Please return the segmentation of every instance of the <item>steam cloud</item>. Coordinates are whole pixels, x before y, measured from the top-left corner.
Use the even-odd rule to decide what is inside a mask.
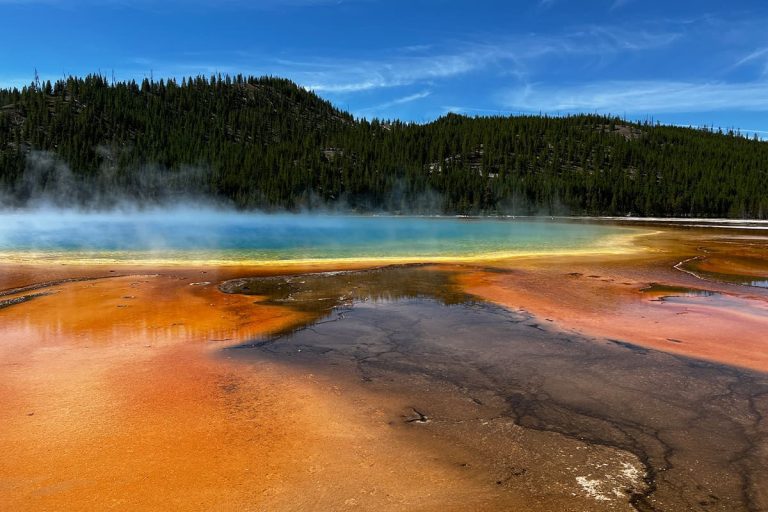
[[[234,203],[211,190],[210,181],[211,170],[204,167],[184,166],[179,169],[167,169],[160,165],[145,165],[128,171],[119,169],[110,148],[100,146],[97,150],[104,162],[96,173],[76,173],[53,152],[32,150],[27,154],[25,169],[20,179],[0,192],[0,212],[19,210],[32,211],[58,209],[90,212],[133,211],[186,208],[190,207],[214,210],[235,210]],[[292,211],[296,213],[343,214],[360,214],[433,215],[443,213],[445,202],[443,195],[432,189],[414,192],[404,180],[398,180],[385,195],[372,200],[343,195],[328,202],[312,190],[303,197]],[[548,216],[553,215],[570,215],[570,210],[556,199],[546,206],[537,205],[522,194],[514,194],[498,202],[496,213],[502,215]],[[247,209],[273,213],[285,211],[268,204],[256,196],[243,206]]]
[[[488,252],[514,247],[518,243],[546,246],[574,245],[595,235],[589,230],[552,226],[545,228],[516,223],[466,223],[455,218],[439,222],[348,216],[361,210],[375,214],[433,214],[442,211],[444,200],[438,192],[428,191],[416,194],[403,182],[396,182],[378,209],[357,201],[353,208],[344,196],[328,204],[316,196],[310,196],[301,216],[278,211],[236,211],[232,203],[218,199],[206,188],[210,175],[205,168],[164,169],[160,166],[146,166],[128,173],[118,171],[117,166],[105,165],[94,175],[75,173],[52,153],[38,151],[29,153],[24,176],[0,200],[0,253],[57,254],[73,251],[107,254],[133,251],[173,259],[183,251],[185,259],[236,259],[243,250],[254,259],[295,258],[320,258],[353,254],[372,256]],[[530,212],[524,198],[514,198],[508,206],[512,211]]]
[[[129,173],[118,171],[116,166],[106,163],[93,175],[77,174],[54,154],[46,151],[32,151],[27,155],[25,169],[21,178],[0,196],[0,205],[3,210],[26,209],[33,210],[53,208],[92,211],[140,209],[202,202],[210,206],[225,206],[224,202],[215,198],[207,192],[207,173],[205,169],[188,166],[177,170],[170,170],[157,166],[143,166]],[[109,157],[109,149],[99,148],[102,156]]]

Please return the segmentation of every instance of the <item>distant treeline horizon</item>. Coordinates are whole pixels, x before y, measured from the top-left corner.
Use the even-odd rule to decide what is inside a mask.
[[[57,206],[107,208],[126,201],[152,205],[185,198],[190,201],[215,200],[241,209],[302,210],[334,209],[355,212],[421,213],[499,215],[579,215],[768,218],[768,143],[729,132],[626,121],[614,116],[588,115],[551,116],[531,115],[472,117],[450,114],[425,124],[357,118],[286,79],[237,75],[163,80],[111,82],[98,74],[17,88],[0,89],[0,207],[13,208],[43,202]]]

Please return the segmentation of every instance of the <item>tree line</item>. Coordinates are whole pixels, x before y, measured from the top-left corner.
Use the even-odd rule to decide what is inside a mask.
[[[90,195],[118,191],[123,197],[160,202],[177,193],[222,199],[244,209],[310,209],[337,204],[354,211],[484,214],[566,214],[768,218],[768,143],[735,133],[628,122],[615,117],[594,115],[469,117],[450,114],[424,125],[393,120],[358,119],[287,80],[273,77],[220,76],[110,83],[104,76],[91,76],[35,84],[19,89],[0,89],[0,187],[5,206],[21,206],[62,183],[61,170],[66,168],[68,181],[78,193],[59,194],[59,201],[87,202]]]

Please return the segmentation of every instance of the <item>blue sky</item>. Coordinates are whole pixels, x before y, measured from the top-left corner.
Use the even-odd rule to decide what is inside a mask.
[[[29,84],[37,67],[43,80],[97,72],[120,79],[226,73],[286,76],[358,116],[395,118],[425,123],[448,112],[486,114],[598,112],[684,125],[732,127],[768,136],[768,1],[610,0],[453,1],[447,0],[187,0],[0,0],[1,85]]]

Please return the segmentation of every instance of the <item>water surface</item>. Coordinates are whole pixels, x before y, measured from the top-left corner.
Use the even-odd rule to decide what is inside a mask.
[[[8,213],[0,215],[0,254],[11,260],[87,260],[169,262],[262,262],[347,259],[384,259],[469,258],[483,256],[591,251],[619,251],[629,236],[640,232],[635,229],[578,222],[532,220],[314,215],[268,215],[215,211],[174,210],[148,212],[84,214],[69,212]]]

